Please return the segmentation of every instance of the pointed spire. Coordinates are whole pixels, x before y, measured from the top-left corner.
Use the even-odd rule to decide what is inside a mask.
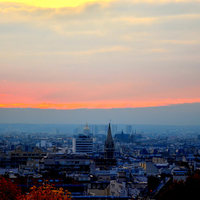
[[[110,122],[109,124],[107,136],[107,139],[105,141],[105,145],[104,149],[105,153],[105,159],[113,159],[114,155],[114,142],[112,138],[111,129]]]
[[[109,126],[107,136],[107,141],[112,141],[112,137],[110,124],[109,122]]]

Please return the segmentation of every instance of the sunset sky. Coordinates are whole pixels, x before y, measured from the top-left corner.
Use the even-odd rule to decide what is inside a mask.
[[[88,108],[117,108],[162,106],[167,105],[200,102],[200,0],[103,0],[99,1],[93,0],[62,0],[0,0],[0,107],[7,108],[48,108],[65,109]]]

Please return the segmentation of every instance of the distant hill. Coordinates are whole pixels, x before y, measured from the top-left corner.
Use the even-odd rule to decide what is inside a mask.
[[[41,124],[84,124],[87,122],[90,124],[107,124],[111,118],[113,124],[138,124],[161,125],[178,125],[182,126],[189,125],[195,125],[200,126],[200,103],[194,103],[192,104],[183,104],[167,106],[156,107],[136,108],[95,109],[86,109],[66,110],[44,109],[20,108],[0,108],[0,123],[18,123]]]

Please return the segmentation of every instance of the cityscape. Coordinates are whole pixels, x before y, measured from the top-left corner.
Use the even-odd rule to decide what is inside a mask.
[[[86,123],[85,125],[56,125],[1,124],[0,129],[0,175],[9,178],[13,183],[17,184],[21,187],[23,192],[28,191],[34,185],[39,186],[47,181],[57,187],[62,187],[71,193],[71,199],[159,199],[165,188],[174,181],[184,181],[196,171],[200,168],[200,126],[191,126],[187,127],[181,126],[154,126],[143,131],[135,129],[136,125],[119,125],[115,124],[99,125],[94,125]],[[25,129],[32,129],[42,127],[46,129],[52,129],[52,131],[42,132],[25,131]]]
[[[200,0],[0,0],[0,200],[139,200],[193,200],[200,199]]]

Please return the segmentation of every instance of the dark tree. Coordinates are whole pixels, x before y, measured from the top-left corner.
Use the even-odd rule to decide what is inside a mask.
[[[20,200],[21,198],[21,188],[17,186],[18,185],[12,183],[9,179],[7,181],[4,177],[0,177],[0,200]]]
[[[200,199],[200,172],[198,171],[192,175],[187,178],[185,182],[183,181],[175,181],[167,188],[161,194],[158,199],[159,200],[188,200],[190,199],[195,200]]]

